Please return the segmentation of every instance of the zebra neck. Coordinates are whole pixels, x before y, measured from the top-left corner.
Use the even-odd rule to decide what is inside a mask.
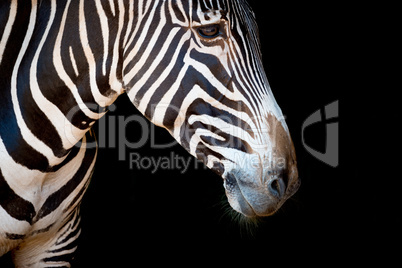
[[[103,6],[93,6],[91,2],[57,1],[40,2],[33,0],[28,2],[12,1],[1,6],[0,25],[0,49],[0,72],[2,76],[0,83],[2,89],[0,93],[0,137],[9,153],[23,152],[30,155],[40,163],[40,169],[60,163],[74,146],[80,141],[95,122],[105,114],[108,106],[123,92],[122,77],[122,62],[120,58],[123,23],[116,24],[124,15],[116,13],[112,20],[110,14],[101,21],[93,20],[99,12],[90,9],[99,9]],[[112,26],[118,31],[109,31]]]

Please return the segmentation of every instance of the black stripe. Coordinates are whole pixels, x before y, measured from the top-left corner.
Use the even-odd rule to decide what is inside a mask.
[[[76,145],[72,147],[72,148],[69,152],[67,157],[65,158],[63,162],[50,168],[48,171],[49,172],[55,173],[56,172],[66,165],[76,157],[80,150],[80,147],[77,145]]]
[[[64,224],[58,229],[57,233],[61,233],[60,234],[56,242],[56,245],[59,245],[65,243],[65,238],[60,241],[60,237],[61,239],[65,234],[69,232],[69,230],[78,228],[79,230],[80,217],[80,213],[79,206],[76,207],[78,208],[72,211],[66,216],[64,220]],[[63,229],[65,229],[67,225],[69,225],[67,229],[63,231]]]
[[[64,262],[71,263],[74,257],[74,251],[73,253],[69,253],[64,255],[55,256],[42,259],[42,262],[53,262],[51,263],[58,262]],[[54,266],[54,268],[60,268],[60,266]],[[65,267],[69,267],[67,266],[62,266],[61,268]],[[47,266],[45,267],[50,267],[48,266]],[[52,268],[51,266],[50,268]]]
[[[26,236],[27,235],[13,234],[9,233],[5,233],[7,239],[12,240],[21,240],[25,238]]]
[[[37,151],[30,146],[23,138],[21,134],[20,130],[16,121],[15,115],[12,111],[13,108],[5,104],[7,112],[1,113],[3,111],[0,111],[0,136],[8,153],[13,159],[17,163],[26,167],[32,170],[38,170],[42,172],[46,172],[49,167],[49,163],[47,158]]]
[[[36,215],[34,207],[29,201],[27,201],[19,196],[12,190],[3,176],[3,175],[0,169],[0,206],[12,217],[20,221],[25,221],[31,224],[33,219]]]
[[[18,75],[18,79],[17,90],[18,98],[23,119],[30,131],[50,148],[51,148],[55,156],[60,158],[65,156],[67,152],[63,147],[62,141],[56,129],[53,125],[49,120],[44,112],[39,108],[37,104],[34,100],[30,88],[29,79],[25,79],[30,76],[29,72],[30,72],[29,68],[22,68]],[[32,58],[26,57],[27,61],[32,61],[33,55],[32,53]]]
[[[200,73],[191,66],[190,66],[182,82],[182,86],[177,92],[171,103],[166,113],[163,124],[166,128],[171,129],[179,112],[179,108],[181,107],[186,95],[191,94],[190,91],[195,84],[199,85],[204,91],[218,102],[236,111],[243,112],[250,115],[251,113],[248,106],[243,101],[234,101],[221,94],[221,92],[212,85],[209,80],[205,78],[203,74]],[[251,136],[254,136],[250,126],[245,122],[241,120],[237,117],[222,110],[220,110],[207,103],[201,99],[196,99],[189,109],[186,118],[193,114],[207,114],[211,116],[222,117],[223,121],[226,118],[231,118],[232,121],[228,123],[238,126],[248,131]],[[226,87],[230,90],[233,80],[228,76],[223,75],[219,77],[221,83],[229,85]],[[149,107],[156,102],[151,100]]]
[[[77,204],[77,201],[81,199],[85,193],[87,189],[90,182],[90,178],[89,178],[85,185],[83,186],[79,192],[66,208],[65,208],[63,212],[67,212],[70,209],[75,205]],[[91,173],[90,177],[92,176],[92,174]]]
[[[234,136],[222,131],[214,126],[210,125],[206,125],[200,122],[194,122],[195,126],[194,127],[198,128],[207,129],[211,131],[213,133],[222,137],[226,141],[222,141],[209,136],[202,135],[201,134],[200,139],[207,144],[214,146],[226,148],[230,148],[241,151],[245,153],[246,153],[250,152],[252,147],[246,142],[246,141]]]
[[[30,79],[30,68],[26,68],[30,65],[25,63],[31,63],[36,53],[36,49],[44,34],[50,15],[50,10],[46,8],[42,8],[40,11],[40,15],[37,20],[37,26],[35,32],[30,41],[29,47],[32,48],[27,50],[21,65],[18,71],[17,84],[17,95],[22,115],[25,122],[30,131],[50,148],[53,150],[54,155],[61,158],[66,155],[67,151],[63,147],[61,138],[55,128],[42,111],[34,100],[31,90]],[[44,66],[44,64],[40,62],[38,65],[39,67]],[[49,53],[45,56],[49,59]]]
[[[6,1],[7,0],[3,0],[1,1],[0,2],[0,11],[1,9],[0,16],[0,25],[5,26],[8,20],[8,19],[10,12],[10,0]],[[5,27],[0,27],[0,39],[4,33]]]
[[[224,121],[230,125],[236,126],[242,129],[248,133],[254,139],[254,134],[250,125],[236,116],[225,111],[217,109],[210,104],[206,102],[202,99],[196,99],[188,108],[185,118],[189,119],[191,115],[209,115],[214,117],[219,118]],[[247,148],[251,148],[246,142],[234,137],[229,137],[227,133],[222,132],[214,126],[210,125],[207,126],[200,123],[201,122],[196,122],[192,125],[190,125],[187,120],[181,127],[180,132],[181,141],[181,145],[188,150],[190,149],[189,143],[197,128],[203,128],[208,129],[212,132],[227,138],[228,141],[233,141],[236,143],[230,144],[225,144],[230,146],[233,148],[247,152]]]
[[[200,142],[197,146],[196,153],[197,159],[201,160],[204,164],[208,164],[208,156],[215,156],[218,160],[219,158],[220,162],[215,162],[213,167],[210,169],[220,176],[224,175],[225,170],[225,166],[221,163],[224,161],[231,161],[227,159],[222,155],[208,148],[202,143]]]
[[[61,204],[78,186],[84,179],[90,167],[96,156],[96,148],[87,148],[85,154],[82,164],[78,170],[74,175],[70,181],[69,181],[62,187],[51,195],[47,199],[35,218],[35,222],[45,217],[51,213],[58,208]],[[87,134],[87,143],[92,143],[95,139],[91,135]]]
[[[171,23],[172,17],[175,16],[181,23],[185,23],[185,17],[181,10],[179,9],[177,4],[175,3],[173,3],[172,8],[173,8],[172,12],[170,12],[169,7],[170,6],[166,5],[166,13],[167,22],[170,23]],[[173,13],[175,14],[170,14]]]
[[[146,34],[145,41],[141,43],[135,55],[130,64],[124,69],[123,73],[127,73],[130,72],[134,65],[139,62],[144,53],[146,49],[150,46],[149,41],[154,36],[156,28],[158,27],[158,22],[161,20],[160,13],[156,12],[152,17],[153,21],[149,27],[145,27],[147,20],[143,20],[139,22],[137,20],[137,24],[141,22],[140,29],[146,29]],[[135,76],[132,81],[135,82],[139,80],[142,76],[143,72],[147,70],[147,64],[149,61],[151,65],[153,61],[149,59],[156,57],[159,54],[161,46],[157,46],[152,43],[153,49],[150,56],[145,64],[141,66],[141,70],[139,70]],[[126,51],[131,51],[137,43],[134,41],[126,49]],[[158,42],[166,40],[166,35],[162,34],[158,39],[157,43]],[[142,35],[143,31],[138,31],[134,39],[137,40]],[[148,13],[144,14],[144,17],[149,17],[153,9],[149,7]],[[158,3],[156,9],[160,11],[163,1],[158,1],[161,3]],[[168,32],[170,29],[167,25],[163,32]],[[146,5],[143,5],[145,9]],[[131,89],[131,85],[127,85],[130,87]],[[153,4],[150,5],[153,6]]]
[[[52,57],[49,57],[49,53],[52,54],[54,50],[57,35],[60,25],[64,10],[64,6],[59,6],[56,13],[56,18],[53,22],[51,32],[43,46],[42,50],[39,57],[36,74],[38,83],[44,97],[58,107],[59,109],[73,125],[82,130],[88,129],[88,124],[94,121],[94,120],[85,115],[83,111],[77,108],[79,107],[72,93],[61,79],[55,68]],[[70,74],[70,78],[75,81],[80,95],[84,103],[92,103],[87,108],[94,112],[99,112],[101,109],[94,100],[89,86],[88,65],[84,54],[82,50],[82,44],[78,42],[79,38],[78,27],[75,27],[76,20],[72,17],[69,21],[73,22],[65,27],[62,40],[62,50],[68,54],[62,52],[63,62],[63,69],[65,64]],[[75,56],[78,61],[77,66],[80,70],[80,74],[77,78],[73,73],[72,68],[68,68],[71,64],[70,60],[64,61],[69,58],[68,50],[68,45],[72,46]],[[75,10],[70,10],[69,15],[74,14]],[[76,5],[71,5],[70,9],[76,8]]]
[[[154,83],[166,69],[172,60],[172,56],[179,45],[179,41],[184,33],[184,30],[180,30],[172,40],[168,50],[159,64],[153,71],[151,76],[138,91],[135,97],[136,100],[141,100],[145,94]],[[170,88],[177,78],[180,72],[184,65],[184,58],[186,54],[189,42],[187,40],[181,48],[174,66],[167,77],[160,85],[156,90],[150,101],[150,104],[155,104],[159,102],[162,98],[166,92],[166,90]],[[142,65],[139,71],[137,72],[132,81],[135,82],[139,80],[148,70],[149,72],[149,67],[153,64],[154,60],[159,53],[159,51],[162,45],[167,39],[162,37],[157,40],[159,47],[155,45],[151,53],[151,56],[147,59],[146,63]],[[152,118],[153,113],[150,107],[146,108],[145,115],[148,118]]]
[[[51,224],[45,228],[37,230],[29,234],[30,237],[36,235],[43,233],[45,233],[49,231],[54,225],[54,224],[55,223]]]
[[[42,155],[31,147],[23,138],[20,130],[17,124],[12,103],[10,90],[13,67],[19,54],[29,22],[31,8],[30,2],[23,5],[19,5],[17,15],[4,52],[2,61],[0,65],[0,72],[1,76],[0,83],[0,136],[8,153],[14,160],[16,162],[33,170],[46,171],[49,165],[47,158]]]
[[[57,245],[59,245],[66,244],[64,246],[54,250],[50,250],[49,252],[54,253],[63,252],[61,251],[68,250],[74,248],[77,244],[77,239],[75,239],[69,243],[67,244],[64,243],[68,242],[71,239],[78,235],[81,229],[78,226],[75,230],[73,229],[67,230],[71,232],[61,241],[56,244]],[[63,234],[64,236],[64,233]]]
[[[211,71],[216,79],[222,83],[230,92],[234,92],[232,85],[232,79],[231,75],[227,72],[225,68],[221,63],[220,59],[214,55],[203,53],[193,49],[190,54],[191,58],[201,63],[199,65],[204,65],[208,67]],[[199,84],[203,88],[208,89],[202,86],[211,83],[204,76],[204,74],[200,73],[194,69],[195,74],[193,74],[196,84]]]

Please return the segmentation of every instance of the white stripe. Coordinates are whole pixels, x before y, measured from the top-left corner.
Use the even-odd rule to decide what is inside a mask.
[[[86,153],[87,149],[86,136],[84,136],[80,150],[73,160],[68,163],[55,173],[49,173],[46,177],[46,181],[42,184],[40,189],[41,191],[41,202],[38,202],[38,207],[42,207],[50,195],[57,191],[69,181],[70,181],[80,168],[85,158]],[[61,208],[66,208],[67,204],[69,204],[73,201],[83,188],[87,186],[88,180],[92,172],[96,161],[96,156],[92,161],[90,166],[86,172],[84,178],[76,188],[63,200],[58,209],[55,210],[45,217],[42,218],[35,224],[38,229],[44,228],[55,221],[55,219],[63,219],[64,215],[68,215],[71,210],[74,210],[79,200],[72,206],[70,207],[70,211],[65,211]]]
[[[150,100],[158,86],[164,81],[171,71],[175,65],[181,48],[181,44],[182,44],[190,38],[190,34],[188,33],[182,37],[176,50],[174,54],[172,55],[170,63],[158,77],[158,78],[151,86],[146,92],[140,102],[137,108],[144,113],[148,105]],[[170,47],[171,41],[175,36],[180,29],[181,28],[174,28],[169,34],[166,41],[162,47],[160,52],[155,59],[151,66],[147,71],[141,78],[139,81],[134,84],[132,92],[129,96],[133,96],[133,102],[138,89],[142,88],[145,83],[149,81],[150,77],[154,72],[155,68],[160,64],[166,54],[167,51]],[[146,61],[147,57],[143,60]]]
[[[71,60],[75,75],[78,76],[79,74],[79,73],[75,59],[75,58],[71,45],[69,48],[69,55]]]
[[[108,19],[103,9],[101,2],[98,0],[95,1],[96,6],[96,10],[100,21],[101,29],[102,36],[99,37],[103,40],[103,49],[104,47],[103,58],[102,70],[104,77],[106,74],[106,67],[108,55],[109,34],[109,30]],[[109,1],[109,3],[110,3],[114,1]],[[114,9],[113,10],[113,16],[114,14]],[[111,5],[115,6],[111,4],[109,4]]]
[[[189,66],[186,60],[189,56],[190,50],[188,50],[184,58],[184,62],[185,64],[180,71],[176,80],[170,88],[165,93],[163,97],[156,108],[159,108],[155,112],[151,121],[158,126],[162,126],[164,117],[167,109],[168,109],[171,102],[173,98],[176,94],[186,73]],[[152,93],[160,84],[159,78],[157,82],[153,84],[152,89],[148,90]],[[170,66],[169,64],[170,69],[166,69],[164,74],[167,76],[169,74],[166,70],[169,70],[175,65],[176,61],[171,61]],[[184,41],[190,37],[191,33],[188,31],[183,37],[181,41]],[[145,104],[141,103],[142,107],[147,107],[149,101],[144,101]],[[180,51],[181,46],[179,45],[176,51]],[[138,109],[142,112],[145,111]]]
[[[33,202],[37,201],[34,199],[39,197],[33,193],[40,188],[43,182],[46,177],[46,174],[36,170],[31,170],[24,166],[15,162],[13,158],[8,154],[2,139],[0,137],[0,153],[1,157],[0,166],[3,176],[12,190],[18,195],[24,199]]]
[[[155,1],[153,8],[143,28],[141,28],[141,34],[135,46],[134,47],[125,58],[124,62],[123,63],[123,70],[130,63],[131,63],[133,59],[138,51],[140,46],[143,45],[145,38],[147,34],[147,29],[149,29],[151,24],[152,22],[153,24],[153,18],[156,11],[156,6],[157,6],[159,2]],[[140,27],[142,23],[143,22],[139,20],[137,23],[136,27],[133,34],[129,41],[130,45],[134,38],[135,38],[136,34],[140,29]],[[129,83],[134,75],[130,71],[131,75],[124,74],[124,83],[125,85],[129,84]],[[149,5],[151,1],[148,1],[147,4]],[[125,49],[124,54],[126,54],[126,50]],[[141,3],[144,1],[138,1]],[[131,71],[135,72],[134,70]]]
[[[132,28],[134,14],[134,5],[133,1],[130,1],[129,4],[129,8],[128,12],[129,16],[128,23],[126,28],[126,32],[123,43],[123,47],[127,47],[127,42],[129,37],[130,31],[131,27]]]
[[[43,155],[49,160],[49,164],[52,164],[51,161],[56,158],[54,155],[52,150],[32,133],[26,124],[23,118],[17,94],[17,82],[18,74],[21,63],[29,44],[35,27],[37,8],[37,0],[32,0],[32,8],[29,23],[28,29],[14,67],[13,73],[11,79],[11,97],[16,118],[19,127],[23,138],[30,146]],[[25,90],[29,90],[28,88]]]
[[[131,30],[133,22],[131,21],[129,25],[131,25],[130,26],[127,31],[127,38],[128,38],[124,44],[124,53],[123,51],[124,57],[123,57],[125,60],[127,50],[132,43],[137,33],[140,28],[141,23],[142,25],[142,19],[144,18],[141,13],[143,1],[137,1],[138,6],[136,8],[137,12],[137,22],[135,27],[132,31],[132,28]],[[134,7],[131,7],[131,3],[134,1],[130,1],[130,19],[133,20],[134,16]],[[123,67],[125,67],[124,61],[123,63]]]
[[[191,115],[188,120],[188,124],[193,124],[196,122],[200,122],[209,125],[214,126],[219,129],[219,130],[228,134],[231,136],[238,138],[245,141],[255,149],[255,146],[261,146],[261,144],[257,143],[251,136],[248,132],[240,127],[233,124],[228,123],[220,118],[207,115]],[[261,131],[265,131],[265,134],[268,133],[268,127],[264,130],[258,130]],[[207,130],[205,130],[210,133],[215,134]],[[207,136],[212,136],[211,134]],[[265,149],[265,144],[263,145]]]
[[[119,20],[118,29],[114,45],[113,51],[111,68],[109,76],[109,80],[110,88],[114,91],[119,95],[123,93],[123,91],[124,91],[122,82],[118,80],[117,76],[118,62],[120,55],[119,56],[120,46],[120,37],[123,29],[124,23],[124,15],[125,11],[124,6],[124,2],[123,4],[121,0],[118,2],[119,8]]]
[[[244,50],[246,53],[246,58],[243,58],[244,55],[241,52],[240,46],[237,41],[233,38],[230,39],[230,44],[232,45],[231,49],[233,52],[233,56],[235,56],[234,52],[237,51],[237,57],[232,60],[237,63],[240,70],[242,70],[241,77],[247,78],[247,80],[251,81],[252,85],[247,82],[247,86],[254,89],[253,94],[259,94],[258,98],[263,96],[260,94],[266,94],[267,90],[264,81],[262,83],[259,78],[256,77],[255,72],[260,70],[261,66],[255,66],[255,62],[259,61],[256,58],[258,53],[255,50],[255,55],[250,55],[248,50],[245,45],[248,41],[243,34],[244,34],[238,23],[237,26],[237,30],[241,39],[241,43],[243,43],[245,48]],[[245,67],[249,72],[243,71]],[[240,18],[236,17],[237,20],[240,21]],[[250,23],[249,21],[244,23]],[[250,65],[253,64],[253,66]]]
[[[106,113],[101,114],[95,113],[90,110],[84,103],[78,91],[77,87],[65,70],[62,60],[61,53],[61,42],[63,37],[65,25],[66,25],[66,20],[71,0],[69,0],[66,5],[63,16],[61,22],[53,53],[53,63],[59,77],[65,84],[69,89],[74,97],[74,98],[78,105],[80,110],[88,117],[92,119],[98,119]]]
[[[87,29],[86,20],[84,10],[84,0],[81,0],[79,6],[79,16],[80,40],[83,47],[83,50],[89,66],[89,74],[90,86],[92,94],[95,100],[99,106],[104,107],[111,105],[115,99],[111,99],[103,95],[100,91],[97,84],[96,77],[96,61],[93,53],[91,48],[89,44]]]
[[[182,4],[181,1],[179,1],[175,2],[175,8],[178,8],[183,16],[185,20],[184,22],[180,21],[175,15],[175,13],[172,3],[174,1],[169,1],[169,8],[170,14],[172,21],[173,24],[177,24],[182,27],[189,27],[190,23],[187,17]]]
[[[109,1],[108,0],[111,9],[112,15],[115,16],[116,15],[115,10],[115,5],[113,0]]]
[[[41,193],[40,195],[42,203],[38,204],[40,208],[48,198],[48,197],[68,183],[78,171],[83,163],[85,156],[87,148],[85,143],[86,139],[84,135],[83,144],[80,149],[78,153],[74,158],[74,159],[65,164],[61,169],[54,173],[48,173],[45,180],[40,184],[40,189]],[[78,191],[81,189],[77,186]]]
[[[43,95],[38,83],[37,76],[37,69],[39,57],[40,54],[48,35],[55,17],[56,11],[56,0],[51,0],[51,12],[48,24],[37,49],[33,59],[30,71],[30,82],[32,95],[34,100],[43,113],[45,114],[56,129],[60,136],[63,144],[63,149],[69,149],[80,140],[87,130],[81,130],[77,128],[73,125],[66,119],[64,114],[60,111],[58,107],[51,102]],[[63,158],[55,158],[52,162],[52,166],[61,163],[65,158]],[[74,58],[72,54],[72,49],[70,46],[70,55],[74,67],[75,63]],[[78,73],[78,69],[76,72]]]
[[[248,114],[233,109],[224,105],[215,99],[213,98],[197,85],[195,85],[192,89],[190,94],[187,95],[183,101],[182,106],[177,108],[181,112],[178,116],[175,121],[174,128],[173,137],[178,140],[179,143],[181,143],[181,138],[180,133],[182,125],[186,119],[185,117],[188,109],[193,102],[197,99],[201,99],[218,109],[222,110],[234,115],[240,119],[248,123],[251,129],[256,129],[256,126]],[[232,126],[238,130],[234,133],[230,132],[227,132],[234,136],[240,137],[244,140],[255,143],[255,141],[252,141],[253,139],[248,133],[243,131],[237,126]],[[224,124],[229,128],[230,125]],[[241,135],[236,133],[241,133],[245,133]],[[221,126],[217,127],[221,129]]]
[[[32,227],[28,222],[24,221],[20,221],[12,217],[4,210],[2,206],[0,206],[0,210],[1,228],[0,235],[2,239],[2,241],[4,241],[5,233],[19,234],[24,235],[32,229]],[[3,251],[8,247],[4,247],[0,248],[0,254],[7,253]],[[12,245],[12,241],[7,240],[8,246]],[[15,247],[16,246],[20,243],[15,243]]]

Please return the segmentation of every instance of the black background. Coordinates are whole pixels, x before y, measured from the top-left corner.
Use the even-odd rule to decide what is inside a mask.
[[[274,95],[286,118],[296,149],[302,186],[296,195],[275,215],[261,222],[257,228],[242,227],[227,214],[222,179],[199,165],[181,174],[182,170],[160,170],[154,174],[147,170],[131,170],[128,161],[118,161],[118,149],[101,148],[93,179],[82,204],[82,233],[74,267],[99,267],[107,263],[116,267],[123,267],[177,264],[225,263],[242,261],[246,263],[276,260],[284,263],[306,260],[311,264],[323,261],[340,262],[352,257],[359,262],[370,260],[377,254],[369,255],[365,249],[375,252],[384,246],[383,239],[395,237],[390,227],[401,223],[396,214],[387,210],[392,200],[383,196],[389,187],[382,176],[387,169],[388,156],[383,150],[389,136],[383,125],[384,112],[380,107],[381,99],[365,88],[363,81],[371,80],[368,73],[362,74],[359,66],[371,63],[361,42],[368,27],[363,7],[297,4],[281,1],[281,4],[255,0],[250,2],[256,14],[260,30],[264,64]],[[330,121],[339,123],[340,135],[340,149],[339,166],[334,168],[322,163],[307,152],[302,141],[302,124],[310,115],[334,101],[339,101],[339,118]],[[305,129],[306,144],[324,152],[326,130],[324,122]],[[139,150],[131,151],[127,148],[127,155],[135,151],[143,156],[170,156],[172,151],[178,156],[188,159],[188,153],[178,145],[164,150],[152,149],[149,143]],[[105,119],[140,114],[123,95],[116,103],[118,108]],[[138,125],[132,124],[124,130],[131,141],[139,140]],[[173,140],[163,129],[156,129],[156,143],[163,143]]]

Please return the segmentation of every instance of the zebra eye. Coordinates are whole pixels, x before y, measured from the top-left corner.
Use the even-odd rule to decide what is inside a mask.
[[[198,29],[198,33],[199,33],[201,37],[209,39],[211,39],[215,38],[220,35],[220,25],[218,24],[212,24],[214,25],[210,25],[199,27]]]

